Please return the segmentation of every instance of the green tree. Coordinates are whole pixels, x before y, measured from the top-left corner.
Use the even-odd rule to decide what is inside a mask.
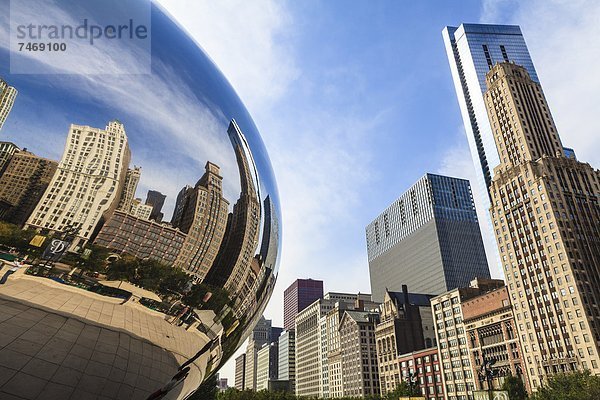
[[[532,400],[596,400],[600,399],[600,377],[592,375],[589,371],[580,372],[578,371],[570,374],[560,373],[553,376],[532,396]]]
[[[19,252],[24,253],[30,248],[29,243],[36,233],[32,230],[24,230],[20,228],[16,225],[5,222],[0,222],[0,244],[10,247],[16,248]]]
[[[80,255],[80,259],[78,262],[78,266],[84,271],[104,271],[107,265],[107,258],[110,254],[110,250],[102,246],[92,244],[85,247],[89,251],[89,255],[85,256],[86,252]]]
[[[421,394],[420,388],[417,386],[411,386],[407,381],[402,381],[393,391],[386,394],[385,399],[392,400],[398,400],[399,397],[404,396],[420,396]]]
[[[509,376],[505,378],[505,379],[501,389],[508,392],[510,400],[524,400],[528,398],[528,395],[523,382],[521,378],[517,376]]]

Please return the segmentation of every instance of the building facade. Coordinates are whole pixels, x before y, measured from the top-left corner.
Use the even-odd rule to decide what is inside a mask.
[[[223,197],[222,188],[222,178],[220,174],[220,169],[215,163],[207,162],[205,166],[205,172],[193,188],[183,195],[185,199],[178,222],[175,226],[187,234],[186,240],[174,266],[181,268],[192,275],[197,282],[203,281],[214,262],[218,254],[225,233],[229,202]]]
[[[367,311],[346,310],[342,316],[339,324],[341,352],[341,361],[343,396],[363,397],[380,394],[379,379],[375,335],[375,327],[379,322],[379,313]]]
[[[18,91],[13,87],[8,85],[8,83],[0,78],[0,130],[1,130],[14,104]]]
[[[5,170],[6,167],[11,158],[14,153],[21,149],[13,143],[10,142],[0,141],[0,173]]]
[[[490,275],[470,185],[468,180],[454,178],[431,174],[426,174],[365,228],[371,286],[374,301],[383,301],[385,290],[399,291],[404,284],[416,292],[421,293],[439,294],[451,289],[468,285],[468,282],[476,277],[488,278]]]
[[[266,320],[262,315],[249,338],[246,353],[245,388],[252,390],[257,390],[257,372],[258,352],[262,349],[265,344],[269,344],[277,341],[284,328],[272,327],[272,320]],[[278,363],[278,351],[275,357],[275,363]],[[278,378],[276,373],[273,379]]]
[[[500,390],[506,377],[515,376],[522,379],[525,387],[529,389],[521,348],[507,287],[503,287],[462,302],[463,321],[468,342],[474,374],[476,390]],[[486,373],[486,369],[491,370],[493,374]]]
[[[335,358],[328,359],[330,343],[335,343],[335,339],[330,338],[336,333],[332,331],[335,327],[328,318],[335,314],[335,310],[339,311],[349,309],[370,310],[375,309],[380,305],[371,301],[371,294],[360,294],[329,292],[324,295],[322,299],[318,299],[299,313],[296,318],[296,396],[308,396],[331,397],[330,388],[331,382],[335,383],[340,380],[341,364],[335,364]],[[333,372],[333,377],[329,369],[330,364],[335,366]],[[334,344],[331,351],[336,352]]]
[[[278,380],[278,356],[279,354],[277,342],[265,343],[262,348],[257,353],[257,363],[256,367],[257,375],[256,391],[264,390],[268,390],[270,381]]]
[[[402,376],[399,372],[399,365],[398,357],[403,354],[410,353],[414,351],[436,346],[435,330],[431,308],[431,299],[435,296],[429,295],[409,293],[407,287],[403,285],[403,292],[392,292],[386,291],[384,301],[380,307],[380,321],[376,326],[375,332],[379,370],[380,388],[382,395],[394,390],[401,382]]]
[[[152,219],[158,222],[161,222],[164,216],[162,212],[162,208],[165,202],[166,196],[158,191],[153,190],[149,190],[146,199],[145,204],[151,206],[152,210],[150,215],[150,219]]]
[[[58,162],[39,157],[27,151],[23,150],[14,153],[9,160],[5,170],[0,179],[0,218],[8,222],[21,226],[25,223],[33,211],[49,184],[57,168]]]
[[[87,126],[71,125],[67,137],[65,149],[51,182],[27,222],[27,226],[53,232],[60,232],[71,227],[79,228],[77,235],[72,244],[73,248],[84,245],[92,236],[100,223],[116,209],[123,189],[129,163],[131,156],[124,127],[119,121],[111,121],[104,130]]]
[[[130,212],[134,201],[137,188],[141,175],[141,167],[136,166],[132,169],[128,169],[126,175],[124,186],[122,191],[117,209],[127,212]]]
[[[516,317],[517,330],[522,346],[530,385],[534,392],[550,374],[588,368],[593,374],[600,374],[599,344],[600,340],[600,292],[598,288],[600,277],[600,172],[589,165],[565,156],[559,136],[541,86],[531,77],[526,68],[512,63],[499,63],[494,66],[487,75],[485,100],[501,163],[496,169],[490,190],[492,204],[490,211],[500,255]]]
[[[455,289],[430,299],[433,313],[439,352],[442,363],[443,374],[442,379],[447,400],[463,400],[472,399],[475,388],[475,373],[473,368],[463,316],[462,303],[469,299],[502,287],[505,283],[501,280],[485,279],[476,279],[467,287]]]
[[[295,325],[295,318],[298,313],[318,299],[323,297],[323,282],[319,280],[305,279],[298,279],[288,287],[284,292],[284,328],[288,330],[294,329]]]
[[[428,400],[445,400],[442,379],[442,375],[439,356],[437,347],[432,347],[409,353],[400,355],[397,359],[397,373],[400,379],[420,389],[422,397]]]
[[[241,391],[245,390],[245,383],[246,361],[246,355],[247,354],[243,353],[235,359],[235,388]]]
[[[148,258],[155,260],[167,265],[172,265],[178,256],[187,237],[184,233],[165,224],[161,224],[148,219],[140,218],[117,209],[103,226],[95,239],[94,243],[112,250],[117,253],[124,254],[129,254],[141,259]]]
[[[508,25],[462,24],[458,27],[446,26],[442,33],[466,133],[481,192],[487,194],[493,177],[493,170],[500,162],[491,126],[486,109],[483,95],[487,89],[486,84],[486,75],[496,62],[509,61],[525,66],[532,78],[539,83],[536,72],[520,27]],[[483,194],[484,205],[489,208],[489,197]]]
[[[295,379],[296,375],[295,368],[296,359],[295,338],[295,330],[284,330],[279,338],[278,373],[278,380],[289,382],[288,387],[289,391],[293,393],[295,392]]]
[[[152,206],[144,204],[140,198],[134,198],[129,213],[139,219],[149,220],[152,210]]]

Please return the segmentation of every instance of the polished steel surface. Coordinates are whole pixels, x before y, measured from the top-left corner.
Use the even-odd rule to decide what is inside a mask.
[[[277,189],[270,163],[256,126],[233,89],[199,46],[157,4],[135,0],[137,7],[147,5],[151,18],[151,57],[145,57],[133,41],[116,40],[108,53],[100,45],[95,56],[81,58],[25,59],[25,64],[11,66],[11,55],[6,42],[0,43],[0,78],[19,92],[0,132],[0,371],[0,398],[47,399],[186,398],[223,365],[247,337],[266,306],[276,281],[280,245],[281,219]],[[109,13],[112,21],[130,19],[123,1],[38,1],[38,15],[59,16],[64,21],[100,21]],[[8,4],[0,4],[2,35],[8,35]],[[28,10],[12,3],[11,18],[26,18]],[[32,70],[13,73],[24,65]],[[152,62],[149,73],[142,63]]]

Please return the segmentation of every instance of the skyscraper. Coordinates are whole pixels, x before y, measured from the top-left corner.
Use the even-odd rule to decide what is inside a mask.
[[[235,388],[241,391],[245,389],[245,385],[246,363],[246,355],[247,354],[243,353],[235,359]]]
[[[185,242],[174,266],[181,268],[194,276],[196,281],[202,281],[212,266],[221,245],[225,232],[229,203],[222,195],[222,178],[220,174],[220,167],[208,161],[205,166],[205,172],[193,188],[189,189],[183,196],[183,206],[176,227],[187,234]]]
[[[269,381],[277,380],[278,376],[278,357],[279,353],[278,348],[278,341],[268,343],[264,344],[262,348],[257,352],[256,372],[257,370],[256,389],[257,391],[269,389]]]
[[[72,246],[84,245],[94,233],[99,223],[116,209],[125,180],[131,155],[124,127],[119,121],[108,122],[105,130],[82,125],[71,125],[67,136],[65,149],[57,170],[43,196],[28,220],[26,225],[36,228],[59,232],[69,227],[78,227],[79,230]]]
[[[0,178],[0,218],[7,221],[21,226],[25,223],[39,201],[51,180],[56,170],[58,162],[39,157],[27,151],[21,150],[12,155],[4,172]]]
[[[246,353],[246,359],[245,363],[246,367],[245,374],[245,382],[244,384],[246,389],[257,390],[257,359],[259,350],[262,349],[263,345],[277,341],[283,330],[283,328],[277,327],[272,327],[272,320],[267,320],[262,315],[249,338]],[[278,354],[276,350],[273,361],[277,364]],[[274,374],[275,378],[278,374]]]
[[[221,248],[215,262],[215,266],[207,277],[207,282],[211,284],[222,285],[236,301],[241,301],[236,294],[254,292],[259,281],[257,272],[252,263],[259,246],[258,239],[260,231],[261,214],[260,185],[256,171],[256,166],[246,138],[236,122],[232,120],[228,128],[228,135],[235,153],[239,170],[241,193],[228,217],[227,226]],[[252,304],[249,302],[237,309],[237,315],[242,316]],[[254,263],[260,270],[261,265]]]
[[[343,396],[351,396],[363,398],[367,396],[371,396],[380,394],[379,381],[379,373],[377,360],[375,336],[375,327],[379,320],[379,312],[347,310],[343,314],[339,322],[341,355]]]
[[[141,175],[141,167],[136,166],[132,169],[128,169],[126,175],[125,181],[117,209],[121,210],[125,212],[130,212],[134,201],[137,188]]]
[[[490,275],[470,185],[467,180],[431,174],[426,174],[365,228],[371,285],[374,301],[383,302],[385,290],[400,291],[405,284],[416,293],[438,294],[457,287],[466,286],[474,277],[489,277]]]
[[[149,190],[146,199],[145,204],[152,206],[152,210],[150,215],[150,219],[152,219],[158,222],[161,222],[164,215],[161,211],[165,201],[166,196],[158,191],[153,190]]]
[[[295,330],[284,330],[279,338],[278,373],[278,379],[282,381],[287,381],[289,389],[293,394],[295,391],[295,357],[296,353],[295,348]]]
[[[295,319],[297,314],[316,300],[323,297],[323,282],[319,280],[305,279],[298,279],[288,287],[284,292],[284,329],[289,330],[293,330],[295,327]]]
[[[306,307],[298,313],[295,322],[296,346],[296,396],[310,396],[329,397],[328,362],[327,314],[338,307],[342,309],[356,309],[363,305],[369,306],[374,305],[369,294],[360,294],[338,293],[329,292]]]
[[[16,97],[18,93],[16,89],[0,78],[0,130],[1,130],[13,106]]]
[[[469,337],[465,334],[465,328],[462,302],[505,286],[503,280],[481,279],[477,278],[464,287],[457,288],[444,293],[431,299],[431,303],[440,358],[443,363],[443,372],[442,376],[447,400],[473,399],[473,392],[476,388],[475,384],[476,372],[472,364],[468,344]]]
[[[488,193],[493,175],[493,170],[500,162],[496,148],[491,127],[486,110],[483,95],[486,90],[485,76],[495,63],[509,60],[525,67],[534,81],[538,82],[537,75],[522,33],[518,26],[505,25],[461,24],[458,28],[450,26],[444,27],[443,36],[447,54],[469,145],[480,187],[481,193]],[[489,197],[482,195],[486,207],[489,207]]]
[[[512,63],[502,62],[494,66],[487,75],[485,100],[501,163],[495,170],[490,190],[492,206],[490,210],[502,263],[517,321],[517,329],[523,348],[531,388],[535,390],[546,377],[555,373],[587,368],[594,374],[600,374],[600,313],[597,308],[600,303],[600,203],[600,172],[589,165],[566,156],[540,84],[530,76],[527,69]]]
[[[1,141],[0,144],[0,173],[2,173],[8,164],[11,158],[14,153],[20,150],[14,143]]]

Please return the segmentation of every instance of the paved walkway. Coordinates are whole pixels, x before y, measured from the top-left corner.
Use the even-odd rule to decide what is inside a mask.
[[[206,343],[207,339],[200,331],[190,332],[166,322],[163,314],[148,309],[138,304],[120,304],[121,300],[104,296],[43,278],[21,275],[11,276],[6,284],[0,286],[0,398],[4,400],[21,399],[43,400],[56,399],[143,399],[169,381],[183,361],[192,356]],[[171,392],[167,399],[174,398],[195,388],[200,380],[209,358],[208,353],[195,362],[186,381]]]

